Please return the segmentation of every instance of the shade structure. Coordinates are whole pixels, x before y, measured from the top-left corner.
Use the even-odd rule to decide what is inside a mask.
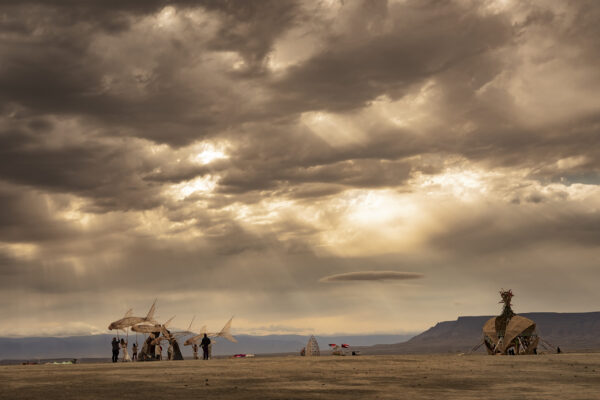
[[[511,307],[512,291],[502,291],[500,292],[504,306],[501,316],[490,318],[484,325],[482,329],[484,338],[484,343],[489,354],[535,354],[537,349],[539,338],[536,332],[536,326],[535,322],[527,318],[517,315],[513,312]]]
[[[524,341],[522,339],[531,337],[535,330],[536,324],[531,320],[527,318],[517,315],[515,315],[509,322],[504,335],[503,341],[502,352],[506,352],[512,345],[517,343],[520,341]]]
[[[483,329],[484,337],[486,337],[490,340],[493,345],[496,345],[498,341],[498,337],[495,325],[496,319],[498,317],[492,317],[485,323]]]

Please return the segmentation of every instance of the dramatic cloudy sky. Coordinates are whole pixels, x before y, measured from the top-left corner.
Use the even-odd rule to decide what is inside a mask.
[[[185,326],[195,313],[197,322],[215,330],[232,315],[238,332],[398,333],[418,331],[456,316],[498,313],[499,288],[513,288],[516,311],[590,311],[600,309],[600,10],[598,1],[435,0],[162,1],[4,0],[0,12],[0,335],[62,334],[100,332],[132,306],[141,315],[157,297],[159,320],[176,315],[175,325]]]

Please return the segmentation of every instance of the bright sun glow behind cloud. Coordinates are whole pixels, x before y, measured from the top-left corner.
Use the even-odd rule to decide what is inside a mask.
[[[207,143],[203,143],[194,150],[195,154],[191,157],[193,161],[204,165],[220,159],[224,159],[228,158],[225,149],[225,145],[219,144]]]
[[[191,195],[196,193],[201,194],[206,194],[212,192],[216,186],[218,178],[211,175],[207,175],[190,180],[176,185],[172,185],[171,189],[171,193],[176,200],[181,200]]]
[[[169,28],[173,26],[176,22],[176,9],[171,6],[165,6],[156,17],[156,23],[158,27],[163,28]]]
[[[467,170],[453,169],[437,175],[429,176],[421,176],[419,183],[422,189],[429,193],[437,193],[435,194],[447,193],[451,194],[457,198],[464,200],[471,200],[486,192],[487,189],[484,174],[473,170]]]
[[[338,200],[336,206],[344,210],[338,226],[331,231],[325,232],[321,237],[325,246],[335,253],[356,256],[361,255],[392,252],[402,252],[417,247],[421,239],[420,227],[426,220],[414,196],[400,193],[387,189],[385,190],[355,190],[347,192],[342,198]]]

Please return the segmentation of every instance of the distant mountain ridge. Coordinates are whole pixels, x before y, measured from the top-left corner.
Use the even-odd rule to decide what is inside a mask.
[[[65,337],[36,337],[14,338],[0,338],[0,360],[14,359],[83,358],[109,358],[111,354],[111,340],[114,334]],[[241,353],[267,354],[272,353],[298,353],[307,343],[309,336],[303,335],[276,335],[256,336],[239,334],[235,336],[239,343],[232,343],[222,339],[217,339],[212,351],[215,356]],[[380,343],[396,343],[405,341],[411,338],[414,334],[404,335],[356,335],[334,336],[316,336],[322,350],[326,350],[329,343],[346,343],[356,346],[367,346]],[[192,357],[191,347],[181,345],[184,357]],[[129,334],[129,353],[136,339],[136,335]],[[138,334],[138,344],[142,344],[144,335]],[[163,352],[167,353],[165,346]]]
[[[493,316],[463,316],[454,321],[440,322],[433,327],[403,343],[393,344],[384,344],[367,347],[361,349],[362,354],[403,354],[465,352],[469,351],[481,341],[483,323]],[[538,334],[545,340],[555,345],[560,346],[562,351],[600,351],[600,312],[572,313],[559,313],[535,312],[518,314],[534,321],[537,325]],[[478,350],[485,353],[484,349]]]
[[[318,343],[323,353],[327,354],[328,343],[347,343],[360,350],[362,354],[402,354],[467,352],[481,341],[483,323],[493,316],[461,316],[457,320],[440,322],[419,335],[369,335],[317,336]],[[110,344],[113,334],[68,337],[0,338],[0,360],[14,359],[83,358],[110,358]],[[519,314],[536,322],[538,331],[541,337],[565,351],[600,351],[600,312],[574,313],[550,313],[540,312]],[[213,350],[215,355],[229,355],[239,353],[271,354],[280,353],[296,353],[307,344],[308,336],[302,335],[268,335],[264,336],[236,335],[239,343],[232,343],[219,338]],[[191,347],[182,345],[184,357],[191,357]],[[135,335],[129,335],[129,348],[135,342]],[[143,336],[138,334],[138,343],[142,344]]]

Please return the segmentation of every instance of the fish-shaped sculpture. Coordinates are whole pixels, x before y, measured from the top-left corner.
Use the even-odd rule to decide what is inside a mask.
[[[195,316],[194,316],[191,321],[189,326],[187,330],[183,331],[175,332],[171,332],[167,329],[166,325],[163,325],[160,331],[163,335],[154,339],[151,344],[155,345],[159,343],[164,340],[169,341],[176,339],[182,336],[191,335],[195,333],[191,331],[192,326]]]
[[[158,324],[153,318],[156,304],[156,300],[155,300],[146,316],[147,317],[138,317],[132,316],[132,309],[128,310],[124,317],[118,320],[111,323],[108,328],[109,330],[120,329],[124,329],[141,323],[145,323]]]
[[[212,333],[206,332],[206,326],[203,327],[199,334],[191,338],[187,339],[184,343],[184,345],[190,345],[200,343],[205,333],[209,337],[215,338],[220,337],[224,338],[232,342],[237,343],[237,341],[231,333],[231,327],[233,316],[230,319],[221,330],[220,332]]]
[[[170,319],[163,324],[152,324],[144,323],[135,325],[131,327],[131,330],[135,332],[142,333],[150,334],[151,333],[160,332],[170,324],[170,323],[174,318],[175,317],[171,317]]]

